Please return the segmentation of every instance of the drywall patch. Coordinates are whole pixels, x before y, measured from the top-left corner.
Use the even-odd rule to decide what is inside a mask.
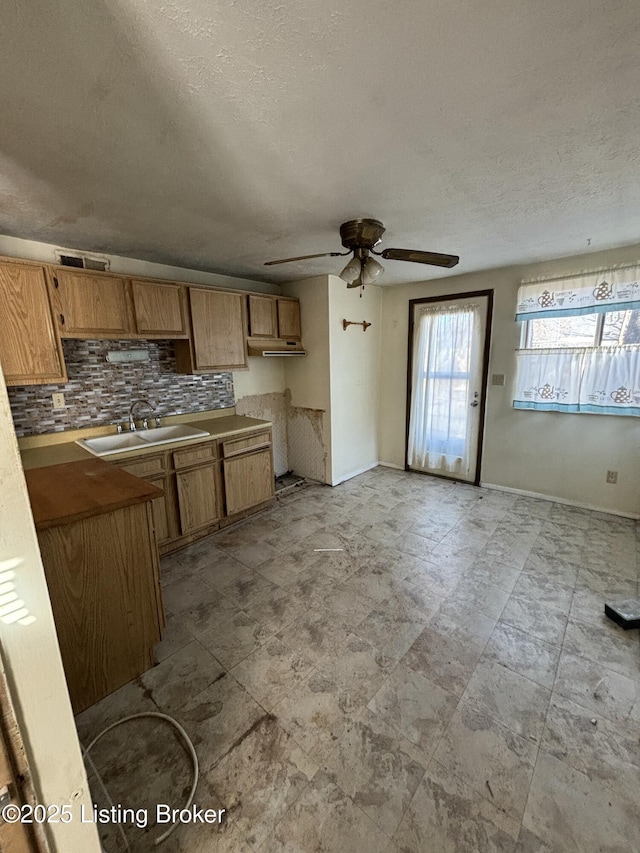
[[[288,441],[287,412],[289,405],[289,396],[281,391],[262,394],[248,395],[236,401],[236,410],[237,414],[270,421],[272,423],[273,439],[274,468],[276,476],[280,476],[290,470],[289,466],[287,445]]]
[[[324,410],[289,406],[287,419],[289,462],[292,471],[300,475],[323,483],[327,483],[327,462],[328,454],[324,437]]]

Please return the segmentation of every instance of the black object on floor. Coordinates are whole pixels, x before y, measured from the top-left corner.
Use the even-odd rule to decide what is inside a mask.
[[[286,472],[286,473],[275,478],[275,489],[276,493],[280,492],[285,489],[296,487],[304,483],[304,478],[297,475],[290,471]]]
[[[636,628],[640,628],[640,599],[627,599],[622,601],[616,602],[605,603],[604,608],[605,614],[619,625],[626,630]]]

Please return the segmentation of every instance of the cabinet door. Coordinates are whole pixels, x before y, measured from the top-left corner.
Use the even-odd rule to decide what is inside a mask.
[[[184,471],[177,472],[176,476],[181,533],[184,535],[218,521],[221,515],[218,494],[217,479],[217,463],[213,463]]]
[[[246,324],[245,298],[243,294],[239,294],[195,288],[189,288],[193,342],[194,371],[226,370],[247,367],[245,334]]]
[[[261,451],[224,460],[224,478],[226,501],[226,513],[230,515],[266,501],[273,497],[275,488],[273,471],[272,450],[270,448]]]
[[[130,294],[125,280],[116,276],[91,274],[57,268],[53,274],[53,302],[57,315],[58,325],[61,337],[92,338],[133,337],[135,332]]]
[[[299,302],[295,300],[278,299],[277,303],[278,323],[279,337],[283,339],[301,340],[300,307]]]
[[[132,279],[132,293],[135,312],[136,330],[139,335],[155,338],[184,338],[188,337],[185,306],[185,292],[183,287],[177,284],[143,281]]]
[[[7,385],[23,385],[67,382],[67,378],[60,341],[54,325],[43,266],[15,263],[0,263],[0,360]]]
[[[249,311],[249,333],[251,337],[268,338],[276,338],[278,333],[277,328],[277,318],[276,299],[271,297],[263,296],[249,295],[248,299]]]

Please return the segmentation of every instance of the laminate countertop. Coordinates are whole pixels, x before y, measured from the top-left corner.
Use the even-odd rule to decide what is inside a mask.
[[[151,500],[164,494],[161,489],[105,461],[93,457],[88,459],[26,470],[25,474],[36,530],[42,530],[77,521],[81,519],[112,511],[126,506]]]
[[[186,446],[253,431],[260,428],[271,428],[271,422],[245,416],[233,414],[222,416],[212,414],[209,418],[205,412],[197,415],[187,414],[162,418],[162,425],[181,423],[192,425],[209,433],[205,436],[137,449],[100,458],[109,462],[123,461],[154,452],[176,449],[181,446]],[[116,433],[113,427],[89,428],[19,440],[22,464],[25,471],[42,467],[98,458],[82,447],[75,443],[76,439]]]

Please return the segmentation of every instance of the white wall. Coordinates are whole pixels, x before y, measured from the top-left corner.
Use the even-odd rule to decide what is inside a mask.
[[[383,288],[381,386],[379,417],[380,462],[404,468],[408,315],[408,300],[416,298],[490,289],[494,290],[493,328],[489,373],[506,373],[505,387],[489,386],[481,476],[482,482],[558,498],[582,505],[623,513],[640,514],[640,430],[637,418],[583,414],[577,415],[514,410],[511,405],[515,366],[514,351],[519,343],[519,327],[514,320],[517,290],[521,280],[568,275],[639,261],[640,245],[546,262],[493,270],[408,285]],[[608,485],[605,481],[607,469],[618,471],[618,485]]]
[[[331,411],[332,461],[331,483],[335,485],[377,465],[378,461],[377,431],[382,289],[375,286],[365,287],[362,297],[360,288],[348,289],[343,280],[335,276],[329,276],[330,384]],[[365,320],[371,324],[364,333],[361,326],[350,326],[344,331],[343,319],[359,322]]]
[[[284,366],[286,387],[290,394],[289,431],[289,460],[292,470],[301,475],[330,484],[332,467],[331,452],[331,413],[328,276],[321,276],[283,285],[282,289],[284,294],[300,299],[301,322],[303,333],[303,344],[307,353],[306,357],[287,359]]]
[[[11,623],[0,617],[0,641],[4,663],[39,801],[46,804],[73,803],[75,819],[67,824],[60,823],[49,826],[55,849],[63,853],[99,853],[98,835],[93,825],[79,822],[79,805],[90,811],[91,801],[70,704],[47,588],[3,377],[0,371],[0,545],[0,572],[14,571],[15,577],[11,580],[33,619],[30,624]]]
[[[280,290],[278,285],[247,279],[149,262],[137,259],[101,253],[84,252],[76,249],[12,237],[0,235],[0,255],[45,263],[58,263],[55,253],[56,249],[64,249],[70,254],[82,254],[97,258],[110,260],[110,272],[121,274],[187,282],[198,284],[279,294]]]

